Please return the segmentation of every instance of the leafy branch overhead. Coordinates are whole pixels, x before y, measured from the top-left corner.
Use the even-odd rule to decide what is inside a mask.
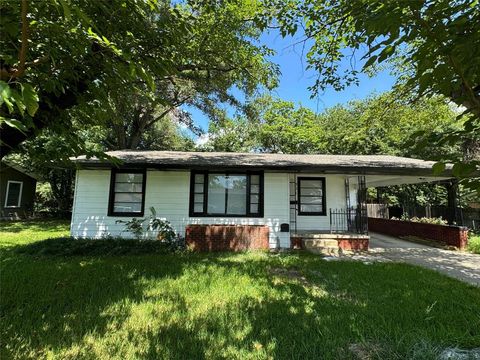
[[[116,0],[108,1],[53,0],[41,2],[24,0],[20,2],[4,2],[0,5],[2,14],[0,46],[2,50],[0,63],[2,94],[1,115],[3,119],[1,126],[1,151],[3,156],[28,138],[34,137],[37,131],[46,127],[61,131],[69,131],[68,123],[60,122],[62,113],[78,106],[104,106],[110,102],[112,94],[117,88],[128,89],[149,99],[159,115],[183,104],[195,106],[212,115],[221,103],[243,107],[231,91],[234,86],[246,96],[253,94],[261,87],[274,87],[278,73],[276,67],[264,58],[271,53],[269,49],[256,43],[261,31],[250,24],[258,10],[258,5],[232,1],[218,7],[199,1],[177,2],[173,5],[165,1]],[[34,111],[35,102],[38,110]],[[155,125],[149,121],[148,126]]]
[[[330,86],[339,91],[359,82],[359,73],[373,74],[379,69],[389,69],[397,78],[396,91],[403,96],[408,95],[417,99],[423,96],[443,95],[462,108],[468,117],[462,120],[463,128],[433,140],[448,142],[461,140],[465,136],[480,132],[480,27],[480,6],[478,0],[462,0],[453,2],[449,0],[394,1],[386,0],[379,1],[361,0],[265,0],[268,7],[263,18],[263,26],[275,24],[284,36],[296,34],[302,36],[305,45],[309,46],[307,56],[308,68],[315,70],[318,75],[311,88],[313,94],[317,94]],[[462,174],[468,169],[461,164],[467,163],[470,170],[475,169],[476,159],[456,159]]]

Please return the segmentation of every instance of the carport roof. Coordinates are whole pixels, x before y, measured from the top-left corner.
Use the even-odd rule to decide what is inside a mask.
[[[120,150],[108,152],[106,156],[120,160],[120,167],[133,167],[167,169],[238,169],[315,172],[351,174],[379,174],[432,176],[432,167],[435,162],[409,158],[385,155],[336,155],[314,154],[310,155],[298,154],[241,153],[217,152],[193,152]],[[88,158],[83,156],[72,159],[84,168],[109,168],[113,166],[111,159]],[[447,166],[446,170],[441,176],[450,176],[451,166]]]

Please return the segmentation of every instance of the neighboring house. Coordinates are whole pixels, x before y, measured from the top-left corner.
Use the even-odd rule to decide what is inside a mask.
[[[37,180],[36,177],[19,166],[10,162],[1,161],[0,164],[0,218],[9,219],[24,218],[31,214],[33,210],[35,196],[36,184]]]
[[[149,216],[149,207],[155,207],[158,216],[169,221],[180,235],[185,236],[188,244],[201,249],[229,249],[290,247],[292,239],[307,234],[340,233],[339,238],[369,239],[364,235],[354,237],[354,233],[366,234],[365,188],[370,187],[437,181],[448,178],[448,174],[440,178],[432,175],[433,162],[392,156],[314,155],[301,155],[238,153],[139,151],[114,151],[107,154],[121,160],[122,165],[117,169],[109,163],[95,158],[80,157],[75,159],[80,168],[77,172],[71,228],[71,236],[76,237],[133,236],[124,232],[124,225],[116,221],[127,218]]]

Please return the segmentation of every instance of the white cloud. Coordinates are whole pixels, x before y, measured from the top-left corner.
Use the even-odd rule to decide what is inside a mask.
[[[205,145],[210,139],[210,134],[206,133],[201,135],[195,140],[195,146],[198,147]]]

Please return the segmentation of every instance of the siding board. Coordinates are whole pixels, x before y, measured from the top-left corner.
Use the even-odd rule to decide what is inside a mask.
[[[190,171],[148,171],[147,175],[145,199],[145,216],[149,216],[149,207],[155,207],[158,217],[168,220],[179,234],[184,235],[186,226],[190,224],[266,225],[271,227],[269,243],[271,247],[278,246],[289,247],[289,233],[279,233],[280,223],[289,223],[288,196],[288,175],[280,173],[266,173],[264,178],[265,184],[265,212],[263,218],[255,218],[189,217],[189,203]],[[129,237],[128,233],[122,232],[124,224],[116,224],[116,220],[125,220],[124,217],[107,216],[110,179],[110,170],[78,170],[77,175],[71,233],[75,237],[86,237],[99,238],[107,235]]]
[[[290,247],[290,232],[280,232],[280,224],[290,222],[289,187],[289,173],[273,173],[265,172],[264,177],[264,218],[257,218],[189,217],[190,171],[147,171],[145,199],[145,216],[149,216],[151,206],[155,207],[158,217],[168,220],[179,234],[184,236],[186,226],[190,224],[258,225],[268,225],[270,229],[269,234],[269,247]],[[124,217],[107,216],[110,181],[110,170],[78,170],[76,181],[71,231],[72,237],[85,237],[100,238],[105,235],[131,237],[131,234],[123,232],[124,224],[116,224],[117,220],[129,219]],[[344,192],[344,175],[320,175],[326,177],[327,216],[297,216],[297,230],[329,230],[328,208],[344,208],[345,197]]]

